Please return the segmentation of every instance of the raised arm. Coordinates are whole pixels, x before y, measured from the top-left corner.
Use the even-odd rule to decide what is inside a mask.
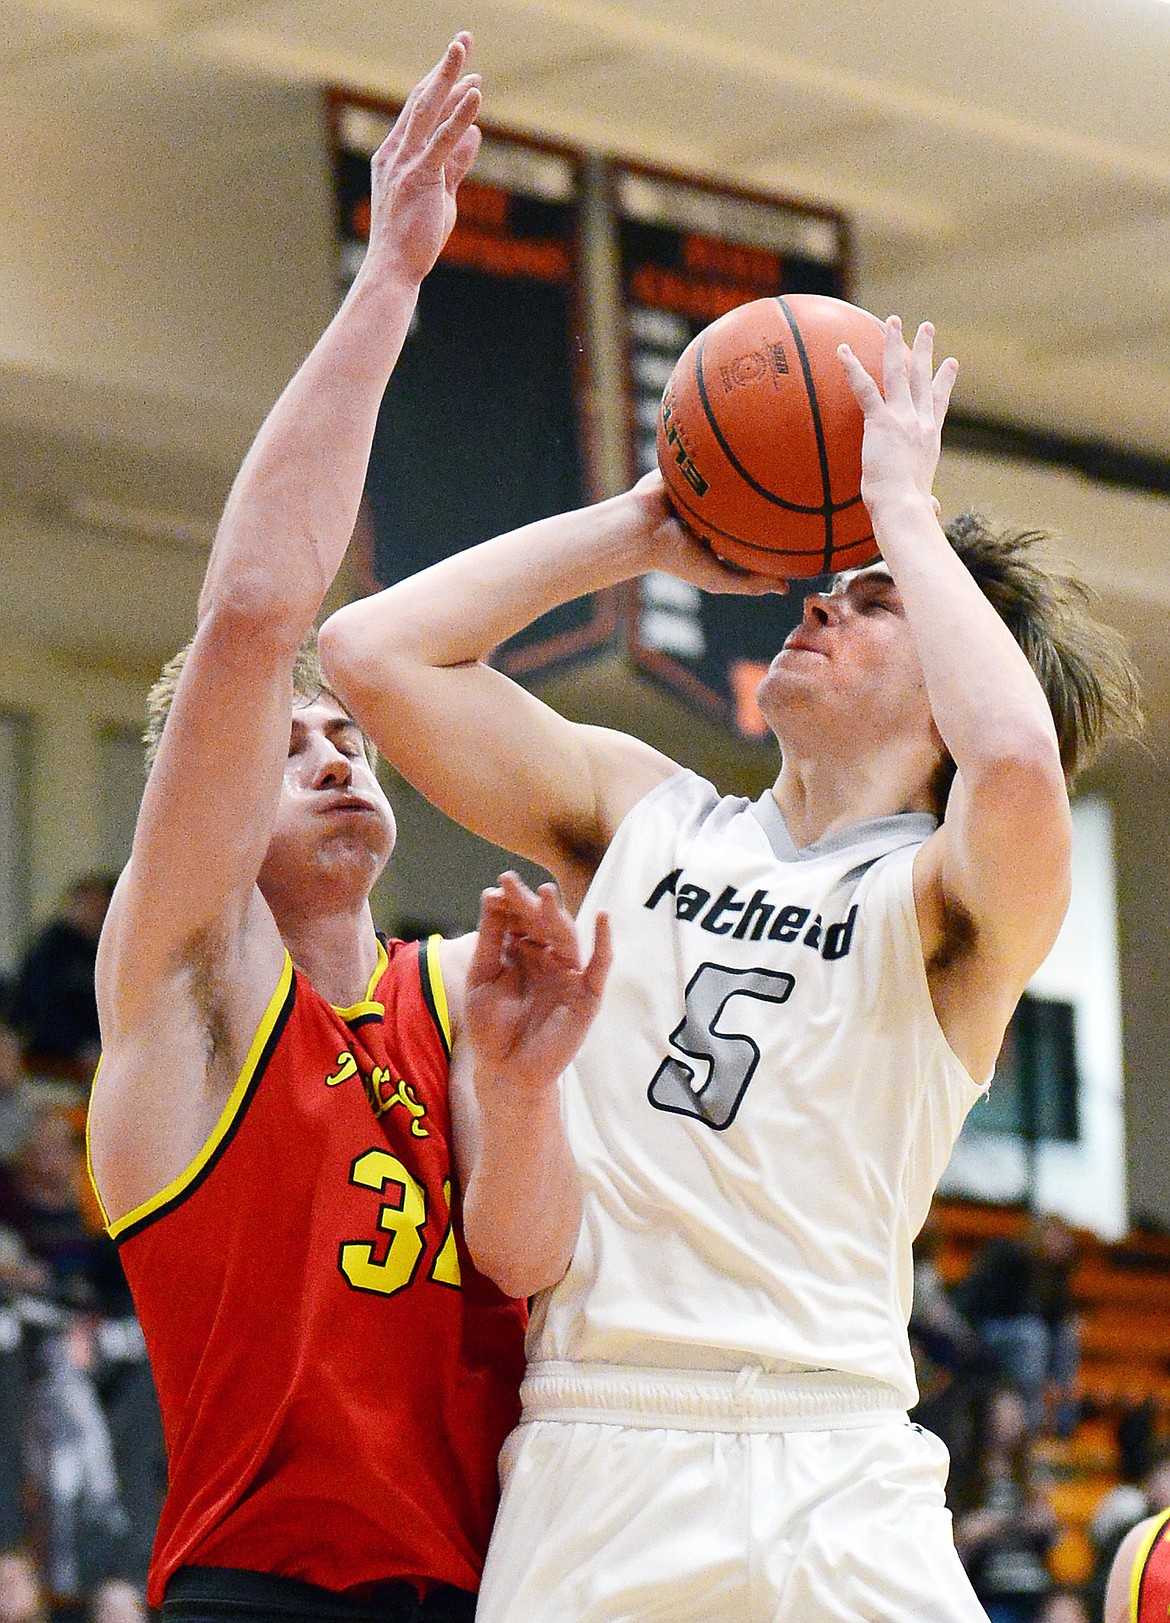
[[[119,885],[99,954],[98,985],[107,1062],[95,1105],[97,1159],[122,1164],[118,1121],[141,1118],[155,1100],[140,1095],[150,1075],[161,1089],[166,1071],[148,1051],[187,1013],[189,1050],[206,1069],[230,1068],[233,1026],[246,1028],[274,987],[284,948],[256,885],[272,831],[290,739],[293,662],[343,558],[355,521],[381,396],[406,334],[421,283],[455,221],[455,192],[477,149],[478,85],[462,73],[471,39],[460,34],[412,96],[372,164],[372,214],[369,253],[341,309],[271,412],[241,467],[220,522],[198,606],[197,629],[181,669],[141,807],[130,861]],[[157,1140],[141,1150],[147,1164],[166,1163]]]
[[[908,351],[896,317],[886,325],[883,391],[846,349],[842,357],[866,417],[863,457],[863,492],[881,551],[897,588],[920,660],[935,726],[957,770],[941,828],[920,854],[915,873],[916,898],[936,1007],[952,1041],[986,1071],[994,1060],[1000,1034],[1021,991],[1052,945],[1068,903],[1071,817],[1055,726],[1045,694],[1019,644],[946,539],[929,491],[939,455],[941,428],[957,368],[949,359],[932,375],[933,328],[924,323]]]
[[[394,765],[449,816],[491,841],[540,863],[555,875],[574,910],[624,811],[676,767],[665,756],[625,734],[571,723],[485,663],[495,648],[548,610],[577,597],[610,587],[657,568],[678,574],[709,590],[757,593],[776,589],[777,582],[735,574],[716,561],[674,518],[655,474],[619,498],[538,522],[462,552],[387,590],[341,609],[321,627],[322,660],[331,681]]]

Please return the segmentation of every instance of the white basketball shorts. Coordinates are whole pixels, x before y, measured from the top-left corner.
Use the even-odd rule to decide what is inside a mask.
[[[830,1372],[777,1375],[543,1364],[531,1368],[524,1387],[524,1417],[501,1452],[503,1498],[486,1565],[476,1623],[988,1623],[955,1553],[943,1490],[949,1462],[944,1444],[911,1423],[888,1388],[852,1383]]]

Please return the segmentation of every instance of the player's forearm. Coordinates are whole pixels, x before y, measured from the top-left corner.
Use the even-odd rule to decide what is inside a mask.
[[[564,1133],[558,1089],[539,1096],[517,1095],[512,1078],[478,1076],[475,1083],[479,1104],[479,1137],[475,1162],[464,1197],[464,1233],[475,1266],[510,1296],[529,1296],[560,1281],[571,1260],[580,1227],[582,1209],[580,1179]]]
[[[236,477],[220,524],[199,603],[199,617],[225,606],[251,616],[273,634],[297,642],[309,628],[342,562],[357,517],[380,401],[403,344],[417,297],[417,285],[384,267],[372,266],[360,273],[340,310],[270,412]]]
[[[376,689],[385,683],[378,675],[401,663],[449,667],[477,662],[551,608],[635,577],[647,567],[645,530],[637,495],[628,493],[586,508],[533,523],[452,556],[413,577],[339,611],[323,626],[323,647],[331,675],[346,682],[364,674]]]
[[[958,769],[970,780],[983,768],[1001,769],[1010,763],[1063,784],[1055,727],[1045,695],[1019,644],[947,541],[928,498],[917,491],[890,493],[870,505],[876,538],[897,585],[915,641],[936,726]]]

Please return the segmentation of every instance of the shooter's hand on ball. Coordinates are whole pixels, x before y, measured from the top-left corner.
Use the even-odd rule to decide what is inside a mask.
[[[865,419],[862,453],[862,496],[872,516],[876,505],[900,502],[906,498],[924,497],[934,504],[931,489],[941,450],[941,431],[958,367],[952,357],[932,372],[934,327],[928,322],[919,326],[912,348],[905,345],[900,319],[892,315],[885,323],[882,389],[844,343],[838,352]]]
[[[705,591],[724,594],[755,595],[788,591],[788,583],[778,577],[755,574],[724,562],[680,520],[666,494],[661,474],[655,469],[640,478],[628,496],[640,507],[639,520],[646,536],[646,570],[658,570],[685,580]]]
[[[410,283],[420,283],[436,262],[456,219],[456,190],[474,162],[481,136],[474,123],[482,101],[479,77],[462,73],[471,47],[471,34],[462,31],[451,41],[443,57],[411,93],[391,131],[371,160],[371,222],[367,266],[378,266]]]

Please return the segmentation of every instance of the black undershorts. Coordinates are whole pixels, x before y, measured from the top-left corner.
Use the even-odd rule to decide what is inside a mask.
[[[190,1567],[179,1569],[169,1582],[161,1611],[162,1623],[474,1623],[476,1595],[446,1584],[435,1584],[422,1599],[413,1583],[403,1580],[388,1581],[357,1600],[307,1582],[266,1573],[230,1568]]]

